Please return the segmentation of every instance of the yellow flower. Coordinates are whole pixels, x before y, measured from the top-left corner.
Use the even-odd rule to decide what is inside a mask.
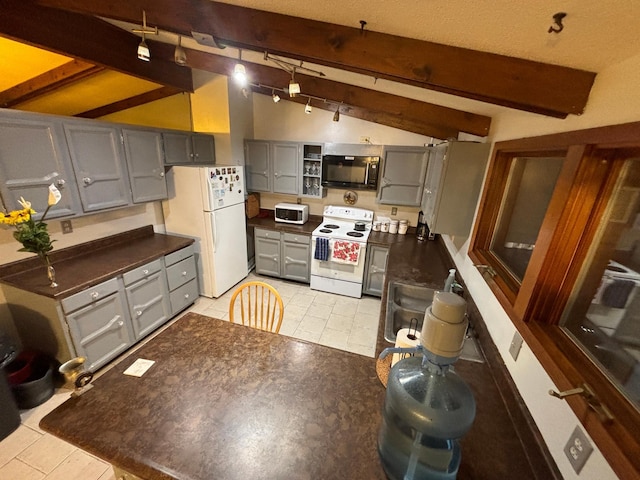
[[[10,225],[12,226],[17,225],[28,222],[32,218],[30,217],[36,213],[33,209],[26,209],[12,211],[7,214],[0,212],[0,224]]]

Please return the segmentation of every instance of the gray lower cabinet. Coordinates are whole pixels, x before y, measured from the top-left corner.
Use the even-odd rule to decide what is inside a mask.
[[[126,206],[132,204],[123,150],[119,130],[114,126],[84,122],[71,122],[65,121],[63,124],[83,208],[86,213],[110,208]]]
[[[308,283],[310,276],[310,249],[311,239],[310,235],[288,233],[265,229],[255,228],[255,253],[256,273],[271,276]]]
[[[156,130],[136,129],[124,128],[122,132],[127,166],[133,199],[133,203],[141,203],[168,199],[164,167],[163,141],[161,132]]]
[[[189,246],[165,256],[164,261],[168,286],[171,312],[172,316],[183,310],[197,299],[199,294],[196,265],[193,246]]]
[[[384,158],[380,175],[377,202],[381,204],[416,206],[420,205],[429,158],[427,149],[423,147],[384,146]]]
[[[162,131],[164,150],[164,164],[169,165],[215,165],[215,150],[214,137],[211,135],[191,132],[169,131]]]
[[[389,248],[384,246],[372,245],[367,245],[367,251],[364,278],[363,293],[374,296],[381,297],[383,289],[386,271]]]
[[[172,317],[168,293],[167,280],[162,259],[158,259],[145,265],[123,274],[127,300],[135,341],[139,340],[147,335],[166,322]]]
[[[309,283],[310,279],[310,235],[300,235],[288,233],[282,233],[282,262],[281,275],[283,278]]]
[[[47,353],[62,363],[76,356],[84,356],[87,360],[86,365],[92,371],[100,368],[165,323],[178,313],[194,303],[198,296],[197,274],[193,246],[191,245],[138,267],[58,301],[54,299],[8,285],[2,285],[2,290],[16,322],[16,328],[27,343],[22,346]]]
[[[124,351],[134,343],[134,335],[127,311],[124,287],[119,278],[114,278],[65,299],[61,303],[65,316],[71,338],[75,347],[76,355],[87,358],[87,368],[92,371],[104,365],[110,360]]]
[[[280,264],[281,246],[280,237],[281,235],[279,231],[267,230],[255,228],[254,234],[255,236],[255,253],[256,273],[271,276],[280,277],[281,273]]]
[[[62,196],[58,204],[52,207],[47,215],[49,219],[65,216],[72,216],[82,212],[77,189],[61,121],[55,117],[41,116],[7,109],[0,116],[0,192],[7,210],[22,209],[18,202],[22,197],[31,202],[33,207],[38,212],[37,219],[41,216],[47,206],[48,192],[48,185],[52,183],[56,185]]]

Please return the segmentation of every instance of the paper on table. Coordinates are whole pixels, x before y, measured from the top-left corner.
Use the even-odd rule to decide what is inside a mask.
[[[126,375],[141,377],[156,361],[144,359],[137,359],[134,363],[123,372]]]

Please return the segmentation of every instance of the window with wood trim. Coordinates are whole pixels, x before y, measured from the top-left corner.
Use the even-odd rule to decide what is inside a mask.
[[[634,123],[497,143],[494,150],[471,242],[470,256],[540,362],[561,391],[581,387],[594,395],[565,397],[567,401],[620,478],[639,478],[640,472],[640,365],[640,123]]]

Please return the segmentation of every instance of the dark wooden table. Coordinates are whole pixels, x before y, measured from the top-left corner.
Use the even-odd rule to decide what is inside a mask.
[[[41,428],[143,479],[324,479],[386,479],[377,452],[376,442],[385,390],[376,376],[374,359],[190,313],[123,360],[94,382],[94,388],[79,397],[69,400],[41,420]],[[155,364],[140,378],[124,375],[123,371],[139,358],[155,360]]]

